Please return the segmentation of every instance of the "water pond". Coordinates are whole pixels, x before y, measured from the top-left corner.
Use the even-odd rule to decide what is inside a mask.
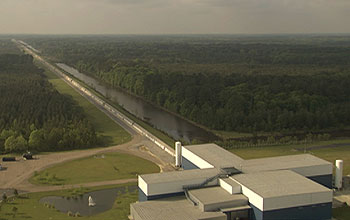
[[[70,197],[54,196],[50,196],[41,198],[39,202],[41,203],[53,205],[57,210],[64,213],[71,212],[74,214],[78,212],[82,216],[90,216],[98,214],[106,211],[112,208],[115,201],[118,196],[126,193],[127,192],[136,192],[138,187],[134,185],[130,186],[108,189],[101,190],[89,192],[75,198]],[[89,196],[91,196],[96,204],[94,207],[89,207],[88,200]]]

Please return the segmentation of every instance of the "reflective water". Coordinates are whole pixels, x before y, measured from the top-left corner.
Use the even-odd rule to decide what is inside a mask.
[[[58,66],[77,78],[84,82],[109,99],[121,105],[125,109],[142,120],[146,121],[156,128],[166,133],[176,140],[182,139],[186,141],[190,141],[194,139],[200,140],[204,142],[209,142],[217,139],[212,133],[211,133],[181,118],[151,104],[138,97],[136,97],[119,89],[113,88],[104,83],[100,82],[92,77],[88,76],[65,64],[61,63],[57,63]]]
[[[74,214],[78,212],[82,216],[90,216],[98,214],[106,211],[112,208],[115,201],[118,196],[126,193],[127,192],[137,192],[137,186],[128,186],[126,187],[122,187],[110,189],[100,190],[87,193],[81,196],[77,196],[76,198],[71,198],[56,196],[50,196],[42,198],[39,202],[41,203],[53,205],[55,208],[61,212],[66,213],[70,211]],[[94,207],[88,207],[88,199],[90,195],[96,204]]]

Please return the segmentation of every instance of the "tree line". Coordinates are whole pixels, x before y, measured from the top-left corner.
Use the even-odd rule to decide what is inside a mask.
[[[41,70],[33,64],[33,58],[29,55],[0,54],[0,134],[0,152],[23,152],[27,150],[38,152],[39,151],[52,151],[91,147],[96,145],[97,141],[95,130],[84,114],[83,109],[76,104],[71,97],[60,94],[49,82]]]
[[[263,131],[283,131],[290,132],[303,130],[307,131],[347,127],[350,123],[350,104],[348,94],[350,94],[350,36],[321,37],[317,36],[265,37],[249,37],[245,38],[225,36],[217,37],[155,37],[108,37],[100,38],[88,37],[29,39],[30,43],[39,48],[46,55],[76,67],[80,71],[87,73],[115,87],[119,87],[143,97],[147,100],[209,128],[219,130],[248,132]]]

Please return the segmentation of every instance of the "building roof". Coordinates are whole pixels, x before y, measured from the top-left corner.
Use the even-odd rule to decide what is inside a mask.
[[[298,168],[307,167],[312,167],[324,165],[329,166],[331,169],[332,164],[324,160],[309,154],[299,154],[301,155],[282,156],[256,159],[246,160],[242,162],[242,172],[247,173],[267,171],[278,170],[284,170],[288,169],[290,170]]]
[[[211,143],[209,144],[193,145],[185,146],[183,147],[195,154],[209,163],[215,167],[219,168],[223,168],[234,167],[239,170],[241,164],[244,160],[238,156],[230,152],[215,144]]]
[[[166,199],[157,200],[135,203],[131,205],[131,213],[136,212],[138,215],[133,215],[136,220],[140,219],[145,220],[180,220],[186,220],[211,219],[226,220],[226,215],[221,212],[203,212],[199,209],[191,204],[184,196],[177,197],[173,197]]]
[[[290,195],[305,194],[325,192],[330,192],[331,190],[319,184],[292,171],[288,170],[282,170],[278,171],[271,171],[259,173],[241,174],[230,177],[231,178],[257,194],[263,198],[268,198],[286,196]]]
[[[226,191],[219,186],[215,186],[217,187],[210,187],[191,190],[189,191],[189,195],[199,202],[201,207],[207,207],[209,208],[204,208],[205,211],[211,211],[211,207],[215,206],[215,208],[231,208],[243,206],[248,205],[248,198],[245,196],[241,194],[231,194]]]
[[[141,178],[148,184],[162,183],[179,181],[196,179],[209,178],[214,176],[220,173],[220,170],[216,168],[210,168],[206,169],[198,169],[178,171],[168,172],[150,174],[140,175]]]

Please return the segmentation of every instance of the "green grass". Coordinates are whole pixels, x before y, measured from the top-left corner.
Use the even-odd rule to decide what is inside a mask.
[[[334,208],[332,211],[332,213],[333,217],[337,219],[338,220],[349,220],[350,218],[350,207],[346,206],[343,207],[338,208]]]
[[[320,142],[304,145],[294,145],[278,146],[268,147],[248,148],[232,149],[230,151],[245,159],[251,159],[267,157],[282,156],[289,155],[302,154],[305,147],[318,146],[334,144],[341,143],[350,143],[350,139],[345,139],[341,140],[321,141]],[[326,160],[334,164],[336,159],[340,159],[344,160],[344,175],[350,174],[350,144],[345,146],[330,148],[319,149],[309,150],[305,153],[309,153]],[[296,149],[301,149],[301,151],[294,150]]]
[[[153,127],[149,124],[138,118],[124,109],[122,106],[107,99],[99,93],[92,89],[86,84],[68,73],[65,74],[67,74],[71,77],[73,78],[81,84],[91,92],[109,104],[115,108],[130,119],[132,120],[145,129],[149,132],[154,135],[168,145],[173,148],[175,148],[175,140],[163,132]]]
[[[119,153],[110,153],[104,154],[104,158],[100,157],[103,155],[98,155],[80,159],[60,164],[37,173],[29,181],[34,184],[49,185],[76,184],[111,180],[135,178],[137,174],[155,173],[159,171],[159,167],[153,163],[149,161],[132,155]]]
[[[107,146],[116,145],[120,144],[125,143],[131,140],[131,135],[125,131],[125,130],[97,108],[97,107],[92,104],[72,88],[66,83],[53,73],[49,71],[45,71],[46,76],[47,75],[49,82],[53,84],[56,89],[62,94],[68,95],[72,97],[84,110],[89,120],[93,125],[95,129],[97,134],[102,140],[102,145]]]
[[[53,208],[48,208],[43,204],[38,201],[43,197],[50,196],[70,196],[74,194],[74,190],[61,190],[57,191],[36,193],[32,193],[22,196],[18,198],[14,198],[14,200],[2,205],[0,208],[0,220],[9,220],[13,219],[20,220],[25,220],[29,219],[38,220],[42,220],[46,219],[55,220],[79,219],[84,220],[86,219],[91,220],[105,220],[128,219],[127,216],[129,215],[130,203],[137,201],[137,192],[129,192],[125,194],[118,196],[112,208],[105,212],[89,217],[80,217],[78,218],[68,217],[66,213],[62,213]],[[122,185],[116,185],[90,188],[83,191],[92,191],[102,189],[118,187],[125,187],[132,184],[124,184]],[[15,206],[18,209],[15,217],[13,217],[13,211],[12,211]]]
[[[223,139],[239,138],[246,137],[250,137],[254,136],[250,133],[243,133],[232,131],[215,130],[211,131],[216,135],[222,138]]]

